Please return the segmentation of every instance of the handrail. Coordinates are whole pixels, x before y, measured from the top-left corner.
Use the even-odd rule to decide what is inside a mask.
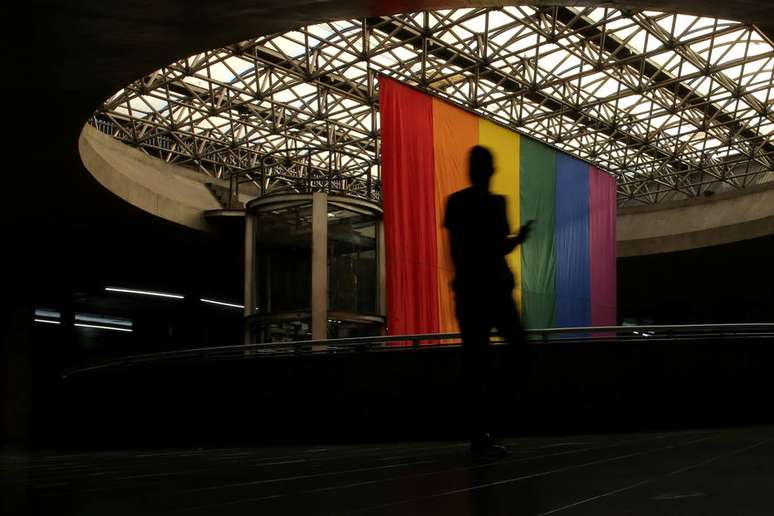
[[[69,369],[62,373],[63,378],[94,370],[176,358],[199,357],[213,358],[218,356],[229,357],[240,351],[241,357],[274,356],[285,354],[315,354],[346,351],[392,351],[445,348],[459,346],[459,342],[438,343],[438,341],[460,341],[461,333],[420,334],[379,336],[264,343],[257,343],[185,349],[125,356]],[[539,343],[581,341],[591,341],[608,342],[612,340],[621,341],[659,340],[663,339],[678,340],[700,337],[728,338],[743,335],[753,337],[774,337],[774,323],[731,323],[727,324],[694,324],[578,327],[531,329],[525,331],[531,342]],[[430,345],[418,345],[423,341],[432,341]],[[565,338],[556,339],[564,334]],[[605,335],[593,336],[600,333]]]

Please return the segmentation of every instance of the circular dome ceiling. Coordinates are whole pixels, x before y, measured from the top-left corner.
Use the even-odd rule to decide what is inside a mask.
[[[89,122],[98,129],[163,160],[222,178],[237,175],[266,189],[276,185],[335,185],[356,195],[379,197],[378,74],[385,74],[429,92],[574,155],[616,175],[620,205],[651,203],[693,197],[770,181],[774,167],[774,94],[774,45],[758,28],[740,22],[676,14],[603,8],[514,6],[510,7],[433,11],[323,23],[214,49],[179,60],[132,83],[106,100]]]

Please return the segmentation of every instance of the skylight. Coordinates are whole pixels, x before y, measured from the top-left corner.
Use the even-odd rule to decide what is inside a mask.
[[[512,6],[435,11],[325,23],[245,41],[185,58],[140,79],[109,98],[92,119],[95,126],[162,159],[220,177],[255,172],[267,156],[281,156],[301,167],[313,165],[320,176],[347,176],[347,187],[361,193],[379,189],[378,74],[385,74],[425,90],[592,163],[617,176],[620,203],[651,203],[700,195],[709,190],[742,188],[767,179],[774,166],[773,119],[774,46],[757,27],[733,21],[647,11],[623,11],[607,8]],[[329,170],[331,163],[342,163],[339,154],[366,160],[353,169]],[[284,175],[280,181],[293,185],[292,175]],[[261,181],[272,182],[272,171]]]

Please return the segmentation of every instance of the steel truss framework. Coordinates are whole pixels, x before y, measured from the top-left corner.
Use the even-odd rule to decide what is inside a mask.
[[[588,161],[617,175],[619,204],[653,203],[740,188],[770,179],[774,165],[774,95],[774,46],[756,27],[733,21],[661,13],[592,8],[524,6],[436,11],[324,23],[281,34],[258,38],[187,57],[136,81],[106,100],[91,120],[101,130],[168,162],[196,168],[215,177],[241,176],[266,189],[280,184],[304,191],[327,188],[378,199],[379,176],[378,73],[392,76]]]

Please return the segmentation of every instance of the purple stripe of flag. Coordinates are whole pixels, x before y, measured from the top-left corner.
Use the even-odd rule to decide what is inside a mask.
[[[594,326],[615,325],[617,321],[616,262],[616,186],[614,177],[594,167],[589,168],[589,224],[591,291],[591,319]]]

